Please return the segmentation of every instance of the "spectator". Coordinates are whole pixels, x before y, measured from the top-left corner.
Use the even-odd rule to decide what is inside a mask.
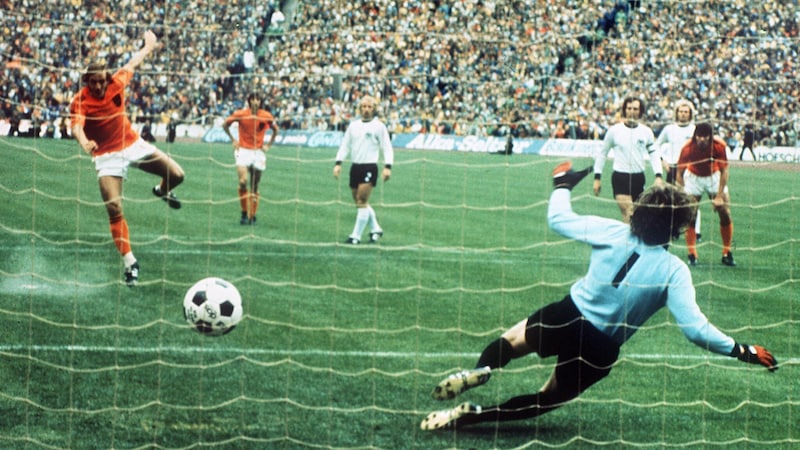
[[[226,116],[242,105],[235,105],[265,73],[270,97],[283,99],[274,105],[273,115],[287,119],[280,127],[319,126],[316,112],[322,108],[330,129],[343,126],[355,112],[351,99],[376,86],[402,121],[423,123],[427,112],[451,111],[447,123],[473,123],[473,110],[480,109],[484,124],[502,122],[509,103],[541,125],[580,110],[597,123],[600,133],[614,123],[614,111],[626,91],[637,90],[642,98],[664,98],[664,109],[683,96],[716,119],[737,129],[756,116],[757,125],[783,131],[782,142],[790,140],[782,126],[798,114],[796,56],[800,51],[794,2],[756,2],[743,9],[737,2],[641,2],[637,8],[626,2],[563,0],[555,2],[457,2],[453,4],[376,0],[367,8],[325,0],[317,2],[280,1],[257,5],[178,1],[168,14],[147,2],[125,2],[113,7],[75,8],[68,2],[29,2],[25,9],[4,8],[0,16],[6,35],[0,45],[5,65],[0,70],[0,98],[17,106],[27,94],[33,108],[48,109],[48,85],[64,107],[79,78],[81,61],[105,56],[111,63],[135,51],[131,47],[140,34],[136,24],[163,23],[165,49],[131,84],[131,102],[141,102],[141,118],[170,112],[173,99],[182,98],[181,121],[211,123],[206,115]],[[335,118],[323,105],[328,96],[345,106]],[[279,35],[269,22],[277,7],[285,18]],[[656,126],[667,121],[656,107],[643,120]],[[245,69],[245,48],[258,55],[250,73]],[[553,130],[529,127],[529,136],[550,136]]]
[[[739,160],[743,160],[745,151],[749,151],[753,159],[756,160],[756,156],[754,151],[756,143],[756,132],[752,123],[747,123],[744,130],[743,134],[742,147],[741,152],[739,156]]]

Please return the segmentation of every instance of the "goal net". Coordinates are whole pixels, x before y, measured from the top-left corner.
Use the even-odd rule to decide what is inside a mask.
[[[505,448],[798,447],[797,315],[798,293],[798,171],[796,65],[798,21],[795,4],[766,1],[435,1],[106,2],[6,1],[0,15],[5,37],[0,45],[0,299],[0,318],[6,327],[0,346],[0,448]],[[536,391],[548,380],[555,361],[533,355],[512,361],[485,385],[451,401],[435,402],[430,391],[448,374],[474,366],[483,347],[541,306],[562,298],[586,271],[590,249],[552,233],[545,222],[552,167],[568,159],[588,167],[626,97],[639,97],[647,107],[642,121],[658,133],[673,120],[676,101],[692,101],[697,121],[710,121],[728,146],[736,267],[722,265],[719,218],[709,199],[702,199],[698,266],[691,268],[700,308],[718,328],[738,341],[767,346],[781,363],[774,373],[692,346],[666,310],[658,311],[626,346],[610,375],[572,402],[537,419],[436,432],[419,430],[426,414],[468,401],[487,406]],[[123,281],[124,264],[113,242],[92,159],[72,137],[67,107],[88,64],[102,59],[112,72],[127,63],[150,28],[161,46],[137,68],[126,93],[130,119],[138,133],[152,132],[156,146],[182,166],[187,178],[175,191],[184,207],[174,211],[150,193],[158,178],[132,167],[124,184],[123,205],[132,247],[141,266],[139,285],[129,289]],[[347,176],[332,176],[337,147],[364,94],[379,99],[378,115],[391,132],[396,156],[389,181],[379,180],[370,200],[385,234],[375,244],[344,245],[358,216]],[[249,92],[261,92],[280,129],[259,185],[260,204],[256,224],[240,224],[239,182],[232,144],[220,126],[226,117],[245,106]],[[181,311],[184,294],[197,280],[214,276],[233,282],[243,296],[244,320],[222,337],[204,337],[187,324]],[[600,196],[593,196],[590,179],[573,189],[576,212],[620,219],[607,165]],[[684,259],[688,247],[678,238],[669,250]]]

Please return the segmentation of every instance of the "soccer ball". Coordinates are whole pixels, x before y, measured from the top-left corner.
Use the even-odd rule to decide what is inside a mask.
[[[241,297],[235,286],[228,281],[215,277],[210,277],[201,280],[194,284],[187,292],[184,298],[183,305],[185,319],[199,333],[209,336],[219,336],[230,332],[241,321],[243,310]]]

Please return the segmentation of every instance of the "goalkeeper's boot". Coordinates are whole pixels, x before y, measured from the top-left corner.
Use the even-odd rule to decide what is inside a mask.
[[[374,231],[370,232],[370,236],[369,243],[373,244],[378,242],[381,237],[383,236],[383,232],[382,230],[380,231]]]
[[[435,400],[445,400],[454,398],[469,389],[485,384],[489,379],[491,375],[491,368],[487,366],[486,367],[464,370],[449,376],[440,382],[434,389],[431,395]]]
[[[736,266],[736,264],[733,257],[731,252],[730,251],[722,255],[721,260],[722,264],[733,267],[734,266]]]
[[[161,198],[168,204],[170,208],[176,209],[180,209],[182,205],[180,201],[175,194],[171,191],[167,192],[166,194],[161,192],[160,184],[153,187],[152,191],[154,195]]]
[[[554,188],[566,188],[570,190],[576,185],[585,177],[587,176],[592,169],[592,167],[587,167],[578,171],[573,170],[571,161],[562,163],[555,167],[552,172]]]
[[[126,268],[124,274],[126,285],[129,287],[133,287],[137,284],[138,280],[140,267],[138,262],[134,262],[131,266]]]
[[[481,406],[469,402],[465,402],[453,408],[432,412],[421,422],[420,427],[423,430],[452,429],[458,427],[458,420],[468,414],[481,414]]]

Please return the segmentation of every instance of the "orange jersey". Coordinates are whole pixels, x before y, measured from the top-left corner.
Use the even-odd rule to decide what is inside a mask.
[[[263,146],[265,136],[267,129],[272,127],[274,122],[274,118],[271,113],[260,108],[254,116],[252,112],[249,108],[244,108],[236,111],[226,119],[225,124],[229,126],[234,122],[238,122],[238,128],[239,146],[249,149],[259,149]]]
[[[727,152],[726,154],[727,146],[724,141],[718,138],[714,138],[711,151],[698,148],[693,139],[686,143],[682,148],[678,162],[678,166],[679,170],[687,170],[695,175],[703,177],[709,176],[723,168],[728,168]]]
[[[96,142],[98,146],[92,155],[96,156],[121,150],[133,144],[139,137],[138,133],[134,130],[126,113],[125,88],[132,79],[133,73],[125,70],[120,70],[114,74],[111,81],[108,85],[104,98],[100,99],[93,97],[89,92],[88,87],[83,87],[72,100],[70,106],[70,115],[72,123],[83,126],[87,138]]]

